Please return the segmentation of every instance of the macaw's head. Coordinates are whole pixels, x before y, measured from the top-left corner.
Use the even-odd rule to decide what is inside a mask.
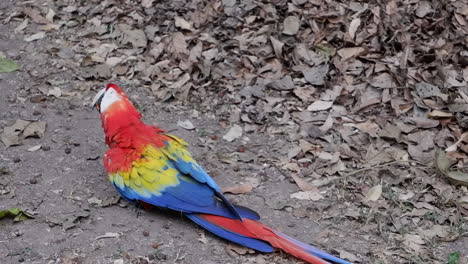
[[[93,100],[92,105],[102,114],[108,111],[112,112],[114,111],[125,110],[128,108],[134,107],[132,103],[130,102],[128,98],[123,92],[116,84],[111,83],[97,93]]]
[[[101,116],[102,124],[106,134],[112,133],[117,133],[119,129],[136,122],[140,122],[141,115],[123,92],[116,84],[111,83],[97,93],[93,100],[92,105],[100,112]]]

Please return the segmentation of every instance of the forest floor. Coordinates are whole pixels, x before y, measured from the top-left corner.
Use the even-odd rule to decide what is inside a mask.
[[[195,158],[223,188],[230,200],[259,212],[264,223],[354,263],[468,263],[468,177],[465,171],[468,158],[468,5],[465,1],[387,1],[285,0],[264,1],[250,0],[91,0],[37,0],[25,1],[1,0],[0,5],[0,132],[3,145],[0,154],[0,210],[21,209],[24,217],[0,219],[0,263],[258,263],[302,263],[282,252],[263,254],[230,244],[210,234],[177,214],[166,211],[144,211],[128,204],[108,182],[102,162],[106,147],[98,113],[89,107],[93,96],[110,81],[120,85],[142,112],[145,120],[188,141]]]

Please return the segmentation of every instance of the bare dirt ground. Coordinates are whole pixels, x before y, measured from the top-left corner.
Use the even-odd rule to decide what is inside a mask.
[[[152,1],[1,0],[0,8],[0,56],[20,65],[17,71],[0,73],[0,129],[3,145],[0,154],[0,210],[19,208],[35,217],[19,221],[0,219],[0,263],[301,263],[281,252],[261,254],[234,246],[205,232],[179,215],[166,211],[147,212],[127,204],[108,183],[102,164],[102,156],[106,149],[98,113],[88,107],[92,96],[110,81],[118,83],[142,111],[145,120],[187,140],[195,157],[220,185],[226,188],[230,200],[258,211],[264,222],[292,236],[356,263],[468,263],[468,177],[464,172],[468,150],[466,137],[468,104],[468,40],[467,36],[468,6],[465,1],[377,1],[370,3],[341,1],[230,1]],[[436,150],[441,150],[440,159],[435,159]]]

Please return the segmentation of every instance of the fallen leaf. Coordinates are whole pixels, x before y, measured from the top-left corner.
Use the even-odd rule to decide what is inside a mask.
[[[416,10],[416,14],[419,18],[423,18],[424,17],[428,14],[433,11],[431,5],[428,1],[421,1],[418,3],[418,7]]]
[[[283,23],[284,28],[283,30],[283,34],[290,35],[295,35],[298,31],[300,27],[300,19],[295,16],[290,16],[286,17]]]
[[[48,97],[49,96],[53,96],[57,98],[61,97],[62,93],[61,89],[59,87],[55,87],[51,89],[47,92]]]
[[[35,146],[34,146],[27,149],[27,151],[32,152],[36,151],[40,149],[41,149],[42,145],[40,144]]]
[[[119,233],[107,232],[103,235],[98,236],[94,239],[97,240],[107,238],[119,238],[120,236],[120,234]]]
[[[92,197],[87,200],[89,204],[99,206],[103,205],[102,204],[102,200],[99,199],[95,197]]]
[[[328,64],[322,64],[324,65],[317,66],[304,70],[303,71],[304,79],[309,83],[313,85],[324,85],[325,81],[325,78],[329,70],[329,68]]]
[[[311,111],[312,112],[317,111],[321,111],[326,110],[332,107],[333,103],[332,101],[324,101],[318,100],[312,103],[312,104],[308,106],[307,111]]]
[[[364,48],[360,47],[352,47],[350,48],[343,48],[337,51],[338,55],[344,59],[345,60],[362,55],[363,55],[366,50]]]
[[[207,244],[208,242],[208,240],[204,232],[203,232],[199,234],[201,235],[200,236],[197,240],[204,244]]]
[[[349,260],[349,261],[357,263],[357,262],[361,262],[361,259],[360,259],[355,255],[351,253],[344,250],[339,250],[340,258]]]
[[[410,248],[411,249],[416,252],[419,252],[424,244],[425,244],[424,240],[418,235],[410,234],[405,234],[403,238],[403,244]]]
[[[15,33],[19,33],[23,31],[28,25],[29,20],[27,19],[28,18],[24,19],[22,23],[15,28],[14,31]]]
[[[120,33],[120,41],[122,44],[126,44],[130,43],[133,47],[138,48],[146,47],[148,42],[146,35],[144,31],[140,29],[132,29],[130,25],[124,24],[118,24],[117,27]]]
[[[380,184],[375,186],[370,189],[369,190],[363,200],[363,202],[376,201],[379,199],[382,193],[382,184],[381,186]]]
[[[351,38],[354,39],[355,35],[355,34],[361,23],[361,19],[358,17],[352,20],[349,26],[348,32]]]
[[[468,188],[468,173],[466,173],[459,171],[454,170],[450,170],[450,167],[457,161],[450,160],[447,156],[447,154],[443,151],[440,150],[436,151],[436,160],[435,164],[438,171],[449,179],[449,181],[456,185],[460,185],[467,186]]]
[[[180,120],[177,122],[177,126],[179,126],[183,128],[188,130],[192,130],[195,129],[195,126],[193,125],[191,121],[187,120],[183,120],[183,121]]]
[[[306,192],[307,191],[313,191],[318,192],[318,188],[299,177],[293,173],[292,172],[291,176],[294,180],[295,182],[301,190],[302,191]]]
[[[179,28],[187,30],[192,30],[192,25],[183,18],[178,16],[176,17],[175,18],[175,25],[178,29]]]
[[[243,132],[242,127],[238,126],[240,125],[235,124],[234,126],[230,128],[230,129],[223,137],[223,139],[229,142],[231,142],[241,137]]]
[[[302,150],[303,149],[299,146],[294,146],[289,150],[287,155],[289,160],[290,160],[297,156]]]
[[[5,127],[1,135],[2,142],[4,143],[6,147],[17,145],[20,145],[20,139],[19,135],[30,123],[31,122],[19,119],[10,127]]]
[[[44,136],[46,128],[46,122],[44,121],[35,121],[37,122],[32,122],[24,128],[23,135],[26,139],[26,137],[36,137],[41,138]]]
[[[24,38],[24,41],[29,42],[30,42],[42,39],[46,36],[45,32],[39,32],[37,33]]]
[[[221,190],[223,193],[242,194],[251,192],[253,189],[252,185],[248,183],[244,184],[243,184],[226,187],[221,188]]]
[[[155,0],[142,0],[141,3],[141,4],[144,8],[148,8],[152,7],[153,3]]]
[[[383,73],[376,76],[371,80],[370,85],[377,88],[392,88],[396,87],[396,85],[392,77],[389,73]]]
[[[316,201],[320,200],[324,198],[324,196],[317,191],[313,190],[315,191],[302,191],[294,193],[290,195],[290,198],[293,198],[301,200],[309,200]]]
[[[448,264],[459,264],[459,260],[461,255],[459,251],[457,251],[449,253],[448,258]]]
[[[8,217],[12,217],[15,222],[25,220],[31,218],[33,218],[33,216],[25,211],[18,208],[13,208],[5,210],[0,210],[0,219],[1,219]]]
[[[0,73],[8,73],[13,72],[19,69],[19,67],[17,63],[11,60],[9,60],[0,56]]]
[[[429,117],[434,118],[449,118],[453,117],[453,114],[451,113],[438,110],[435,110],[431,111],[428,115]]]
[[[270,36],[270,40],[274,50],[275,54],[277,58],[281,58],[282,56],[282,50],[284,45],[285,44],[280,41],[272,36]]]

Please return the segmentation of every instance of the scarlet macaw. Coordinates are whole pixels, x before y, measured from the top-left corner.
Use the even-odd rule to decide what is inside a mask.
[[[187,149],[188,144],[183,140],[173,135],[165,134],[163,130],[157,127],[148,125],[141,121],[141,115],[118,86],[114,84],[109,84],[96,95],[92,103],[100,113],[105,136],[105,141],[109,148],[104,157],[104,166],[108,173],[109,180],[123,197],[132,202],[146,206],[150,205],[167,208],[181,212],[187,217],[209,231],[232,242],[263,252],[272,252],[275,248],[279,248],[307,262],[314,264],[336,263],[345,264],[349,263],[307,244],[303,243],[274,230],[257,221],[261,218],[257,213],[250,209],[230,203],[222,193],[220,188],[193,158]]]

